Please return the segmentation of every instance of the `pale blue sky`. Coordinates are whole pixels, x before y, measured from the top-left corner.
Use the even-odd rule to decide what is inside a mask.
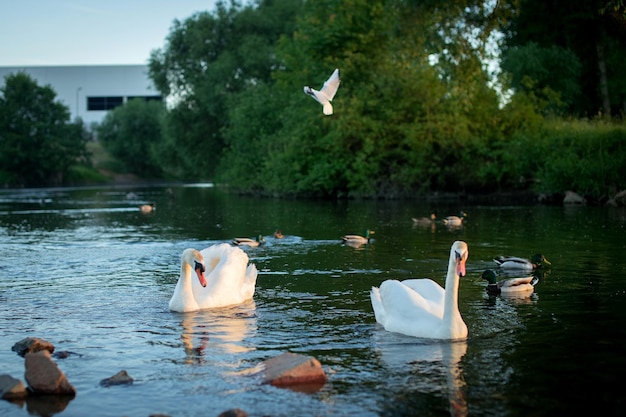
[[[174,19],[184,20],[197,11],[214,11],[216,0],[18,0],[0,0],[0,66],[77,65],[146,64],[152,50],[163,47]]]

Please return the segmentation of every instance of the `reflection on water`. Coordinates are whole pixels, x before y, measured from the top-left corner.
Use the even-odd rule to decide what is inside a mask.
[[[185,363],[190,364],[200,364],[205,363],[205,356],[215,357],[217,349],[225,353],[235,354],[248,352],[255,348],[247,345],[243,342],[256,331],[256,307],[254,301],[249,301],[241,305],[223,308],[219,308],[185,313],[171,313],[182,317],[181,325],[182,329],[181,339],[185,350]]]
[[[387,332],[379,328],[373,334],[374,346],[379,353],[382,361],[391,373],[404,375],[408,374],[415,375],[417,379],[415,384],[411,379],[413,387],[417,391],[416,395],[432,392],[445,396],[448,400],[450,415],[454,417],[463,417],[468,415],[468,409],[465,388],[466,384],[464,378],[461,362],[467,350],[467,341],[439,341],[415,338],[395,333]]]
[[[254,415],[302,416],[527,415],[541,416],[572,415],[583,409],[615,415],[622,413],[621,371],[626,365],[625,291],[622,278],[626,273],[625,209],[524,206],[487,207],[460,201],[432,203],[389,201],[290,201],[252,198],[225,193],[215,187],[173,186],[81,189],[0,190],[0,372],[22,378],[24,361],[9,348],[26,336],[44,337],[60,349],[78,353],[57,363],[78,391],[77,397],[51,410],[29,402],[20,406],[0,400],[0,416],[56,415],[67,417],[97,414],[104,417],[143,416],[160,413],[178,416],[216,415],[236,406]],[[433,278],[443,285],[449,248],[454,239],[467,241],[471,255],[459,291],[459,308],[470,332],[466,342],[457,343],[425,341],[386,332],[375,321],[369,297],[370,288],[387,279]],[[235,236],[250,236],[265,235],[266,245],[245,250],[260,272],[253,302],[239,306],[184,314],[169,312],[168,305],[179,275],[181,251],[229,241]],[[493,257],[502,253],[529,254],[543,252],[553,265],[542,272],[532,294],[520,299],[488,295],[480,275],[486,269],[494,268]],[[305,394],[263,385],[250,374],[262,361],[286,351],[314,356],[322,363],[330,380],[320,391]],[[462,209],[470,214],[461,228],[449,228],[438,222],[425,227],[413,225],[414,213],[457,213]],[[342,231],[376,229],[376,240],[357,249],[340,244]],[[135,381],[132,387],[104,389],[97,382],[125,368]],[[139,205],[154,202],[159,209],[142,216]],[[273,238],[275,229],[282,229],[285,238]]]

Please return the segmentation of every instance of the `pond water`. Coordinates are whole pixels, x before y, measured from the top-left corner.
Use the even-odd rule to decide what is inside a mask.
[[[11,350],[14,343],[28,336],[44,338],[72,356],[55,360],[78,391],[74,398],[36,398],[23,403],[0,402],[1,416],[53,415],[68,416],[147,416],[160,413],[176,416],[212,416],[237,406],[253,416],[550,416],[589,412],[623,416],[626,398],[621,387],[626,363],[626,292],[623,283],[626,272],[625,209],[595,207],[487,206],[460,200],[444,202],[356,201],[337,202],[258,199],[233,195],[204,183],[153,187],[0,190],[0,372],[24,380],[24,360]],[[470,332],[467,341],[450,343],[419,339],[387,332],[375,322],[368,291],[385,280],[429,277],[444,285],[450,245],[456,240],[467,241],[470,255],[459,292],[459,308]],[[260,234],[266,235],[266,245],[245,250],[260,271],[254,300],[244,305],[185,314],[169,312],[168,303],[178,278],[182,251]],[[525,297],[488,296],[480,273],[495,266],[491,258],[501,254],[528,256],[540,251],[553,263],[541,276],[533,294]],[[261,384],[258,363],[287,351],[316,357],[322,364],[330,380],[322,388],[305,392]],[[464,227],[414,226],[411,218],[436,213],[441,217],[463,210],[468,213]],[[340,237],[347,233],[362,234],[369,228],[375,231],[373,242],[358,249],[340,244]],[[102,387],[99,382],[123,369],[136,380],[129,386]],[[155,201],[155,212],[141,214],[138,205]],[[282,240],[271,238],[277,227],[287,236]]]

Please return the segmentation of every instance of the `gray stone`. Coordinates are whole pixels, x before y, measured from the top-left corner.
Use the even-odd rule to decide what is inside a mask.
[[[48,351],[53,354],[55,348],[53,344],[43,339],[30,337],[27,337],[16,343],[12,346],[11,350],[17,352],[20,356],[24,357],[28,353],[36,352],[44,350]]]
[[[100,381],[100,385],[107,387],[110,386],[117,385],[132,384],[134,380],[128,374],[124,369],[113,376]]]
[[[584,205],[586,202],[585,198],[584,198],[578,194],[572,191],[565,191],[565,196],[563,200],[563,204],[575,205],[578,204]]]
[[[75,388],[70,384],[65,375],[51,358],[51,354],[47,349],[37,352],[25,354],[25,379],[32,392],[43,394],[63,394],[74,395],[76,392]]]
[[[626,190],[624,190],[617,193],[617,194],[607,201],[606,205],[615,207],[622,206],[626,206]]]
[[[4,375],[0,375],[0,398],[7,400],[19,399],[23,398],[27,396],[28,392],[25,386],[21,380],[14,378],[6,374],[2,374]]]

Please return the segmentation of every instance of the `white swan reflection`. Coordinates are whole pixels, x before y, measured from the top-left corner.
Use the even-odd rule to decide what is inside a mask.
[[[467,341],[442,341],[410,337],[395,333],[386,332],[381,329],[374,332],[374,342],[383,363],[395,374],[406,375],[408,370],[412,373],[419,373],[419,386],[414,387],[422,392],[445,392],[448,398],[451,417],[467,417],[468,409],[465,390],[465,383],[461,361],[467,350]]]
[[[244,353],[255,349],[249,346],[245,343],[246,338],[257,330],[256,307],[254,301],[251,300],[236,306],[195,311],[182,314],[183,318],[181,322],[182,330],[181,338],[185,352],[185,363],[192,364],[205,363],[207,356],[218,361],[221,353],[226,355]]]

